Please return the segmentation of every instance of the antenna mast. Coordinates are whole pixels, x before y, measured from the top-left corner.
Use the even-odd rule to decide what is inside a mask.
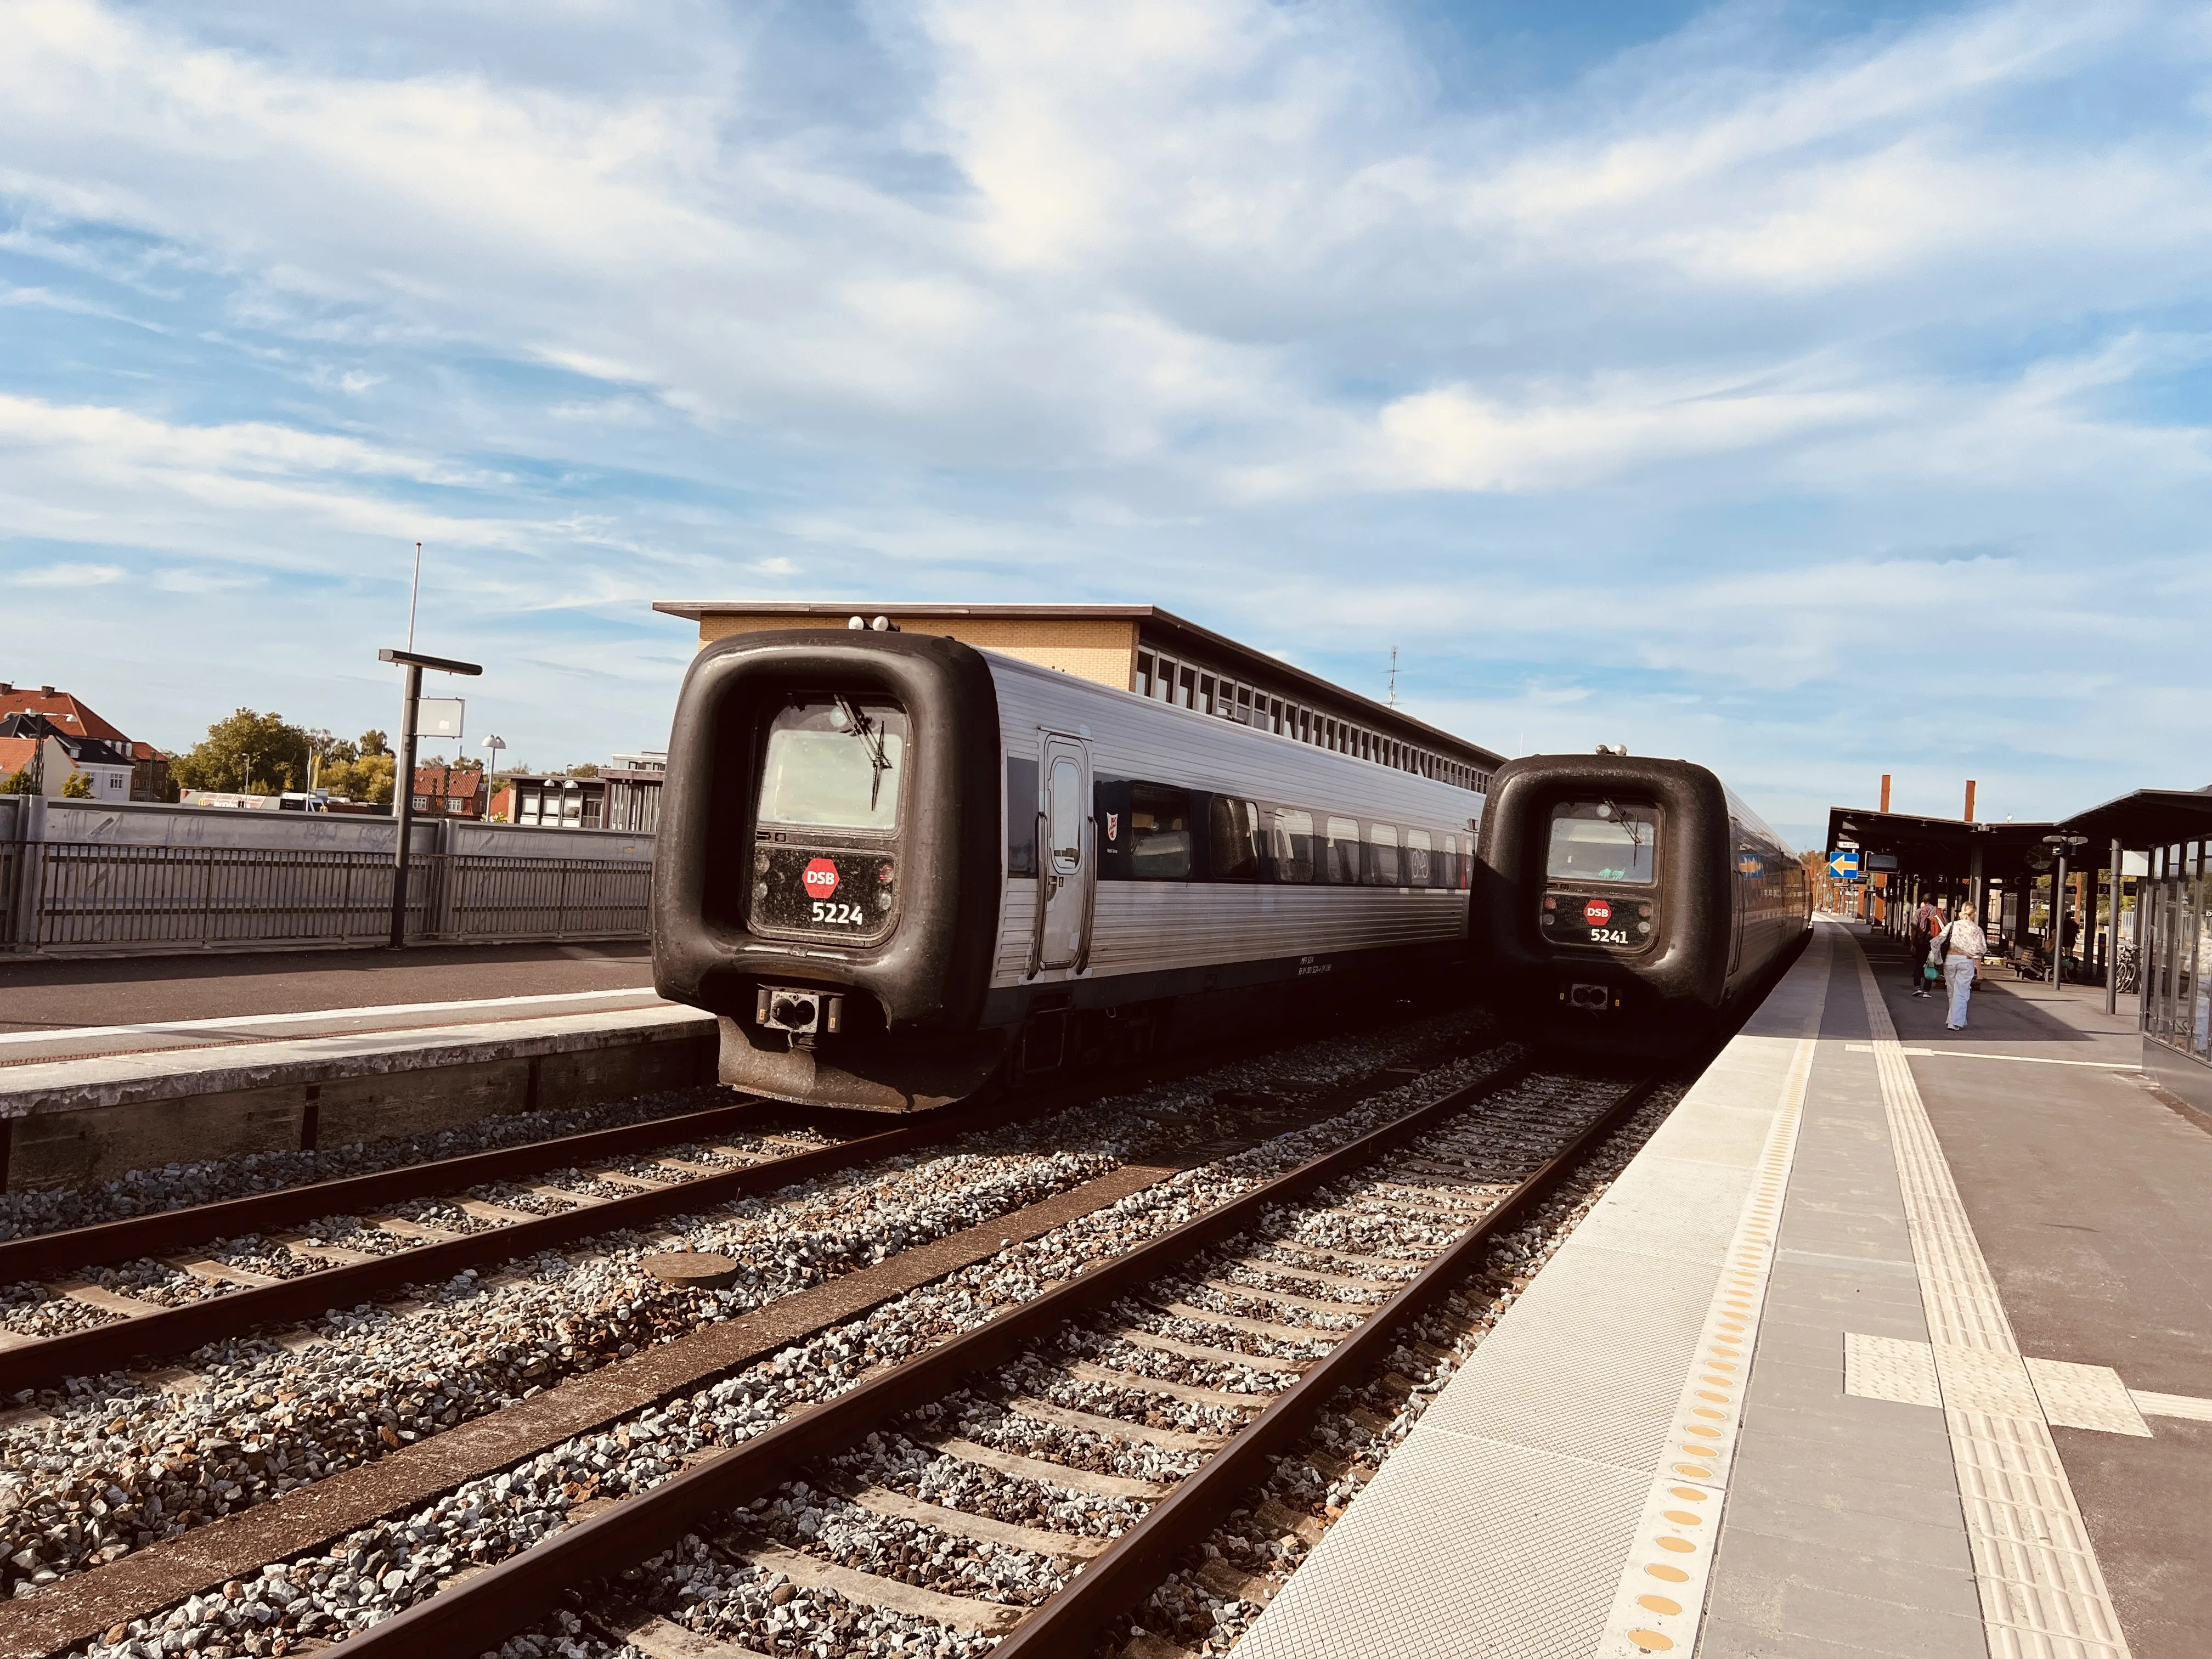
[[[414,647],[416,627],[416,603],[419,593],[419,583],[422,551],[422,542],[416,541],[413,576],[410,590],[410,617],[407,647],[410,652]]]
[[[1395,708],[1398,705],[1396,682],[1398,672],[1398,647],[1394,646],[1391,650],[1391,665],[1389,676],[1388,706]]]

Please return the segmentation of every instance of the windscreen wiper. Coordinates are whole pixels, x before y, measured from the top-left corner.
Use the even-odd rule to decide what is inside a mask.
[[[882,777],[892,767],[880,735],[874,725],[846,695],[836,693],[836,702],[846,715],[854,733],[869,746],[872,773],[870,808],[873,811],[878,802]]]

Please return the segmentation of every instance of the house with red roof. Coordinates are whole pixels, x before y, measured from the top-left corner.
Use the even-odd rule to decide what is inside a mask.
[[[31,689],[0,680],[0,744],[25,744],[20,759],[0,764],[0,776],[9,775],[26,763],[36,773],[58,763],[64,770],[42,793],[58,796],[70,769],[83,770],[96,779],[94,799],[157,802],[169,799],[168,757],[149,743],[131,739],[72,694],[48,684]],[[118,763],[128,768],[128,779],[118,793],[98,782]],[[58,745],[50,753],[39,748],[47,739]],[[40,726],[17,716],[35,717]]]

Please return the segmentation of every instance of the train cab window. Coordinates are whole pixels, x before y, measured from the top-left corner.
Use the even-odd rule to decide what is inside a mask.
[[[1358,885],[1360,879],[1360,845],[1359,827],[1357,821],[1330,817],[1325,822],[1325,833],[1318,879],[1328,884]]]
[[[1648,884],[1654,881],[1657,813],[1651,806],[1606,800],[1564,802],[1553,809],[1547,869],[1549,878]]]
[[[1185,790],[1137,781],[1130,786],[1130,878],[1143,880],[1187,880],[1192,873],[1192,843],[1189,795]]]
[[[896,830],[908,730],[905,712],[892,705],[842,695],[793,696],[772,719],[767,736],[757,815],[760,822],[885,832]]]
[[[1405,884],[1416,888],[1426,888],[1443,884],[1437,878],[1438,872],[1431,854],[1431,840],[1429,831],[1412,828],[1407,831],[1405,847]]]
[[[1006,839],[1006,872],[1009,876],[1036,876],[1038,781],[1038,763],[1033,759],[1009,756],[1006,762],[1005,805]]]
[[[1309,884],[1316,881],[1313,815],[1303,810],[1277,806],[1271,811],[1270,850],[1273,880],[1281,884]]]
[[[1212,798],[1209,817],[1210,860],[1214,880],[1253,883],[1261,879],[1262,850],[1260,831],[1260,808],[1255,801],[1218,795]]]
[[[1054,761],[1050,775],[1048,806],[1048,823],[1053,871],[1057,874],[1070,874],[1079,868],[1082,860],[1081,830],[1085,817],[1082,793],[1082,766],[1074,757],[1063,756]]]
[[[1365,853],[1364,872],[1365,884],[1394,887],[1401,885],[1401,862],[1399,831],[1395,826],[1383,823],[1370,823]]]

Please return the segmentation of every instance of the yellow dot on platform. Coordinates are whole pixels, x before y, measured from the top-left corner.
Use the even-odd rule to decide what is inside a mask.
[[[1701,1517],[1693,1513],[1683,1510],[1672,1510],[1664,1512],[1665,1518],[1674,1524],[1686,1526],[1702,1524]]]
[[[1712,1472],[1709,1468],[1698,1464],[1679,1463],[1673,1467],[1675,1473],[1690,1479],[1711,1479]]]
[[[1679,1553],[1693,1553],[1696,1547],[1691,1540],[1670,1537],[1656,1540],[1660,1547]]]
[[[1655,1632],[1639,1629],[1627,1632],[1627,1640],[1648,1651],[1661,1652],[1671,1650],[1674,1644],[1668,1638]]]
[[[1694,1487],[1684,1486],[1674,1486],[1668,1489],[1671,1495],[1685,1500],[1700,1502],[1706,1501],[1710,1495]]]
[[[1666,1582],[1680,1583],[1687,1581],[1690,1575],[1684,1570],[1663,1564],[1649,1565],[1645,1570],[1647,1574]]]
[[[1665,1615],[1679,1614],[1681,1611],[1680,1604],[1667,1597],[1653,1595],[1647,1595],[1638,1598],[1638,1605],[1649,1611]]]

